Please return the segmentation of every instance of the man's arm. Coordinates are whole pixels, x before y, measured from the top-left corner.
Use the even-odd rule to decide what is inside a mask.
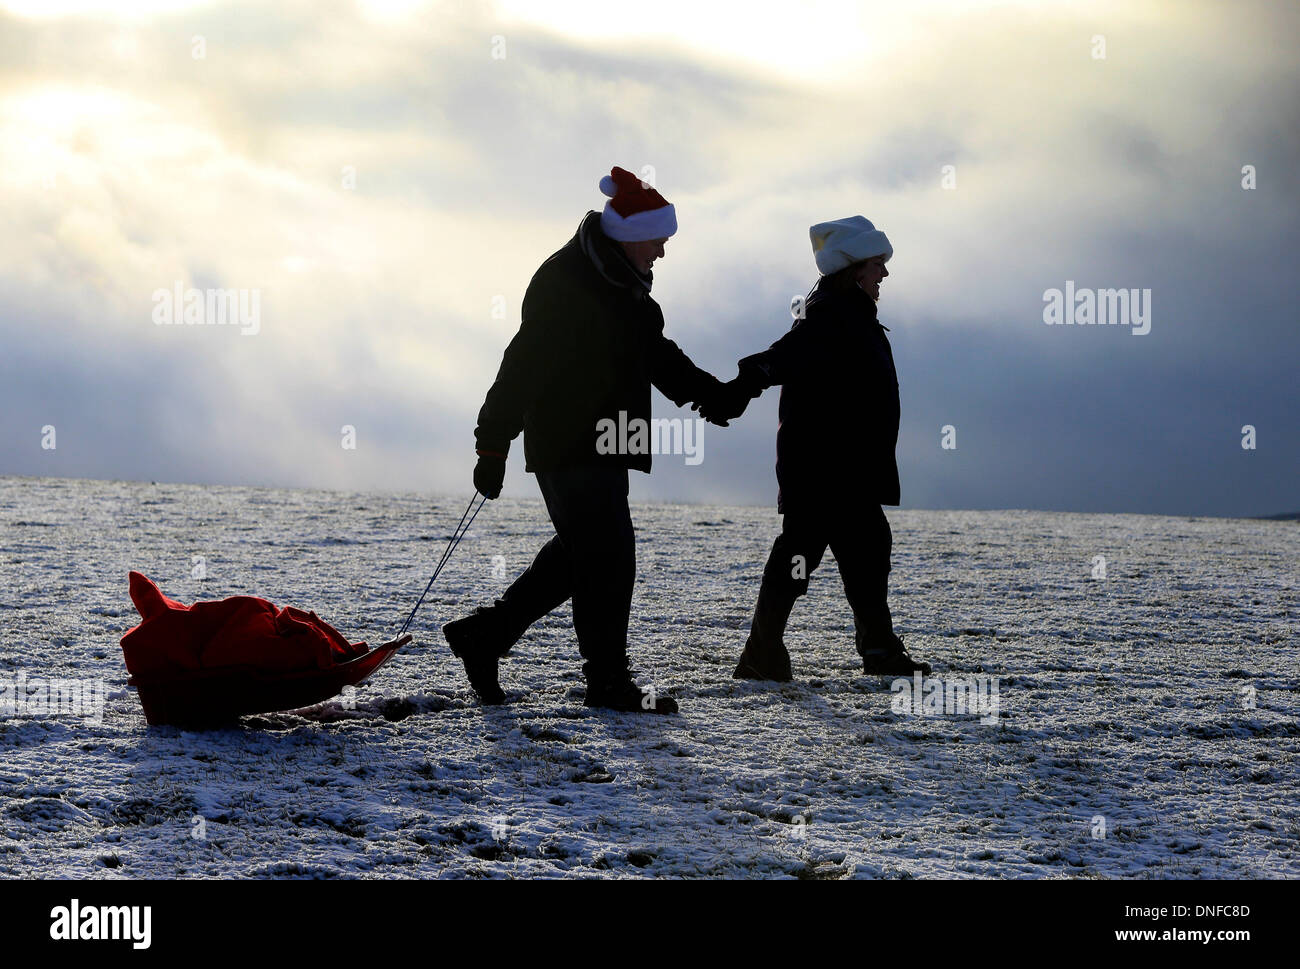
[[[675,342],[665,336],[660,330],[652,339],[650,369],[651,383],[678,406],[691,402],[713,399],[722,385],[716,377],[695,365]]]
[[[742,415],[750,402],[770,386],[781,384],[819,368],[819,326],[806,319],[796,325],[766,350],[743,358],[738,363],[738,376],[725,384],[712,400],[697,408],[705,419],[723,424]]]
[[[551,369],[550,360],[554,353],[554,341],[559,338],[553,315],[548,312],[545,301],[536,297],[531,286],[523,301],[520,328],[505,350],[500,368],[480,410],[475,435],[478,451],[504,459],[508,453],[510,444],[522,431],[525,415],[536,400]]]

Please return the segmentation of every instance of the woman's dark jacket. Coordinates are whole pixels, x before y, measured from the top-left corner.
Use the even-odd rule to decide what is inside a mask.
[[[805,318],[796,321],[790,331],[765,351],[739,361],[741,380],[754,392],[776,384],[781,384],[777,446],[778,509],[784,513],[819,513],[836,506],[867,502],[898,505],[901,497],[895,452],[900,420],[898,382],[886,329],[878,322],[875,301],[855,285],[844,292],[823,292],[820,285],[805,303]]]

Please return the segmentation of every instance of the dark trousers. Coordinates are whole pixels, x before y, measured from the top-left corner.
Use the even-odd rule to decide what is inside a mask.
[[[892,632],[892,618],[887,602],[888,575],[891,568],[892,533],[882,507],[875,505],[864,505],[849,511],[841,509],[830,512],[784,514],[782,532],[775,541],[764,570],[760,598],[769,601],[774,609],[787,615],[796,598],[808,592],[809,580],[829,546],[838,564],[847,600],[854,614],[857,631],[856,641],[859,652],[873,647],[877,639]]]
[[[495,605],[519,636],[530,625],[571,598],[574,628],[589,683],[622,679],[627,673],[627,633],[635,576],[635,539],[628,502],[628,471],[624,468],[578,468],[535,473],[556,533],[538,552],[528,569],[515,580]]]

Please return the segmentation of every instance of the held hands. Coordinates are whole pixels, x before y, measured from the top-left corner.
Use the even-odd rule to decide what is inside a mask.
[[[504,481],[506,462],[505,458],[494,454],[481,454],[474,469],[473,476],[473,482],[477,491],[488,499],[495,499],[500,495]]]
[[[753,396],[750,387],[738,377],[724,384],[720,383],[711,393],[702,400],[692,405],[692,409],[698,411],[705,420],[723,427],[729,426],[729,421],[739,417],[743,414]]]

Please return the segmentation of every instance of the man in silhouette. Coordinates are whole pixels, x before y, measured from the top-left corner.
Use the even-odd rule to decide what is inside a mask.
[[[478,461],[473,474],[476,489],[491,500],[501,493],[509,444],[522,430],[527,471],[534,472],[556,533],[498,601],[442,628],[453,652],[463,661],[470,684],[484,704],[504,703],[497,664],[531,624],[571,598],[573,621],[587,682],[586,705],[630,712],[673,713],[678,709],[673,698],[640,689],[633,680],[627,657],[627,633],[636,566],[633,528],[628,505],[628,470],[651,471],[648,434],[632,435],[613,448],[601,428],[649,425],[652,384],[676,404],[711,402],[722,387],[718,379],[697,367],[664,332],[663,312],[650,295],[653,265],[677,227],[674,207],[632,173],[616,167],[599,184],[608,199],[602,212],[588,211],[573,238],[539,267],[524,296],[520,329],[506,349],[500,369],[480,411],[476,431]]]

